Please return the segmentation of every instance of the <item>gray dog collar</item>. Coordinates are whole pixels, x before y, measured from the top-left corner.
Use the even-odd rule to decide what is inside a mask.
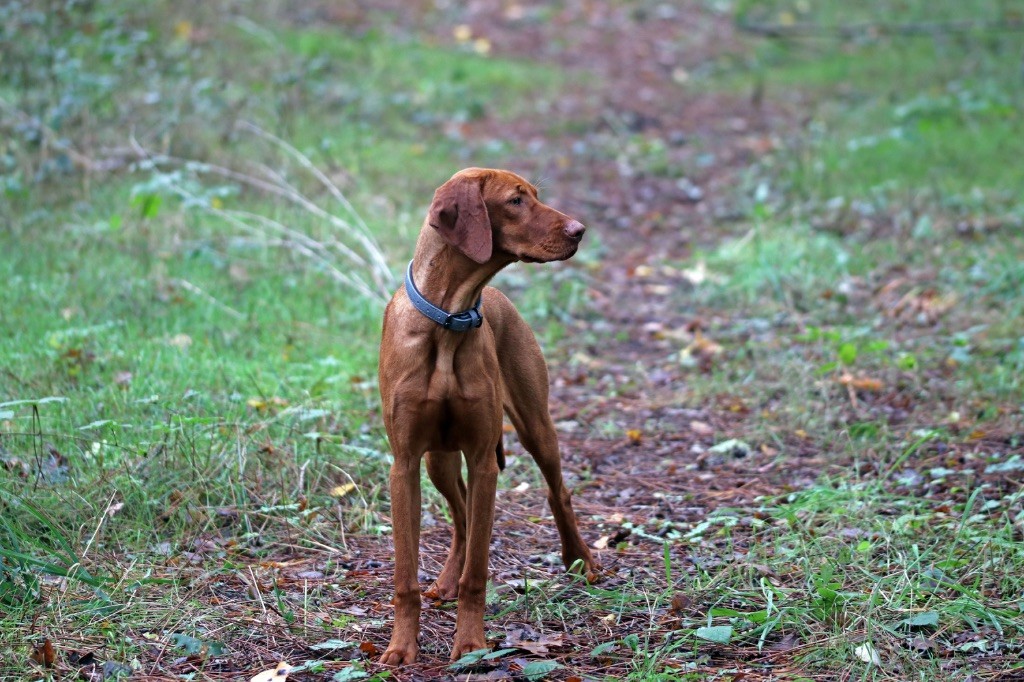
[[[411,302],[418,311],[447,330],[458,332],[464,332],[482,325],[482,316],[480,309],[482,302],[482,295],[477,301],[473,308],[459,313],[450,313],[434,305],[425,299],[414,284],[412,273],[413,261],[409,262],[405,277],[405,290]]]

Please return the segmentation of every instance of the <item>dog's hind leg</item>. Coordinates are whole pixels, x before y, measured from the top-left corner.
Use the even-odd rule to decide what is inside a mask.
[[[503,399],[505,412],[509,416],[523,446],[535,460],[548,486],[548,499],[561,541],[563,561],[567,569],[579,561],[582,574],[590,581],[597,580],[598,567],[580,534],[575,513],[571,504],[571,494],[565,485],[561,469],[561,459],[557,435],[548,408],[548,376],[539,345],[524,321],[516,315],[506,321],[510,328],[507,336],[515,338],[516,347],[500,355],[499,359],[505,391]]]

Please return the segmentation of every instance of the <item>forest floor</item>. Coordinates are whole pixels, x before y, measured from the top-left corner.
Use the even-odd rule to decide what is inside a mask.
[[[555,95],[543,85],[538,106],[518,105],[436,125],[470,163],[482,155],[539,182],[542,198],[589,225],[581,255],[538,280],[524,267],[496,279],[536,327],[551,368],[553,413],[581,527],[603,567],[602,581],[589,586],[563,571],[540,477],[510,431],[492,544],[487,629],[496,655],[448,667],[456,605],[425,602],[419,663],[390,671],[375,663],[390,634],[392,550],[382,481],[343,488],[305,482],[289,437],[261,433],[284,402],[261,394],[239,436],[267,471],[283,460],[301,494],[273,496],[259,473],[241,478],[253,501],[199,502],[174,491],[160,498],[158,523],[200,524],[141,562],[150,572],[138,579],[130,542],[93,551],[137,590],[90,630],[36,610],[25,646],[40,675],[68,673],[101,680],[132,669],[147,679],[245,679],[283,659],[301,667],[291,679],[622,679],[651,680],[1024,679],[1024,507],[1024,413],[1021,206],[1010,179],[961,167],[935,178],[964,154],[989,155],[978,166],[1003,163],[1021,143],[987,139],[1021,127],[1020,85],[998,94],[1003,38],[923,39],[872,33],[861,43],[776,45],[738,29],[735,15],[710,3],[566,2],[558,7],[480,0],[463,9],[437,8],[437,3],[323,3],[286,18],[298,28],[429,44],[434,48],[525,64],[515,87],[526,98],[532,63],[559,74]],[[440,571],[450,538],[444,506],[431,498],[425,512],[420,558],[424,586]],[[353,418],[378,442],[382,433],[369,372],[353,371],[350,381],[368,396]],[[0,451],[11,478],[33,479],[20,428],[11,427]],[[44,564],[43,603],[72,603],[74,573]],[[48,391],[42,380],[17,367],[7,373],[19,390]],[[830,19],[779,5],[782,27]],[[5,482],[5,507],[30,495]],[[32,523],[54,533],[61,524],[37,513]],[[9,536],[25,542],[29,529],[7,525]],[[83,551],[55,543],[88,566]],[[230,280],[241,287],[250,275],[235,270]],[[133,616],[151,605],[160,616]],[[956,148],[951,135],[973,136]]]

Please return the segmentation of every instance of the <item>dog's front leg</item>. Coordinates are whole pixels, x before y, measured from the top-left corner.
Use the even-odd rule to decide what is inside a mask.
[[[390,472],[390,489],[395,558],[394,585],[395,622],[390,644],[380,659],[382,664],[397,665],[413,663],[416,659],[418,652],[419,617],[421,609],[421,597],[417,572],[421,510],[420,469],[420,454],[414,454],[410,449],[402,452],[395,448],[394,462]]]
[[[459,598],[455,638],[451,658],[457,660],[467,653],[486,647],[484,627],[484,615],[489,557],[489,548],[493,526],[497,478],[499,471],[493,445],[467,456],[468,490],[468,527],[465,565],[459,584]]]

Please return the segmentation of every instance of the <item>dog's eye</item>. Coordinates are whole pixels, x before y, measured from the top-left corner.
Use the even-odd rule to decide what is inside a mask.
[[[518,196],[509,200],[508,203],[512,205],[520,205],[522,202],[522,198]]]

